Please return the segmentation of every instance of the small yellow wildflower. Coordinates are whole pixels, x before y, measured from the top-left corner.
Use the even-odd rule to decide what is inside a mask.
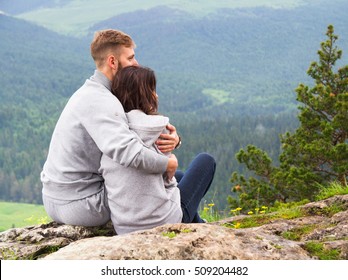
[[[44,217],[41,217],[36,221],[40,224],[47,224],[49,222],[49,218],[46,216],[42,216]]]
[[[27,218],[24,220],[27,222],[33,222],[34,221],[34,217],[32,216]]]
[[[212,207],[216,204],[213,203],[211,203],[207,205],[210,207]]]
[[[255,208],[255,211],[259,211],[259,208]]]
[[[250,211],[246,214],[251,215],[253,214],[253,211]]]
[[[242,210],[243,209],[239,207],[235,209],[237,210],[238,211]]]
[[[238,221],[234,226],[235,230],[236,229],[240,228],[240,224],[241,225]]]
[[[264,214],[266,212],[264,210],[259,212],[260,214]]]
[[[207,207],[203,207],[205,208],[202,210],[207,211],[211,208]]]
[[[269,208],[265,206],[262,206],[261,208],[266,210],[267,209]]]

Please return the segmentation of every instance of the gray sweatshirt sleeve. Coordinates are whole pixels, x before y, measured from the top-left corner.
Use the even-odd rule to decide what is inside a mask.
[[[128,167],[128,166],[147,171],[149,173],[162,173],[166,171],[167,165],[169,160],[166,156],[158,154],[144,146],[140,143],[137,136],[129,129],[126,116],[121,103],[108,91],[101,94],[91,94],[92,102],[88,102],[86,106],[81,106],[84,111],[80,116],[83,116],[81,122],[102,153],[106,155],[123,166]]]

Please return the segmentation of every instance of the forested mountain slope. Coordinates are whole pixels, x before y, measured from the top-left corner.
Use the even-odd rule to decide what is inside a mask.
[[[67,98],[77,88],[77,84],[82,82],[94,66],[80,59],[84,51],[79,40],[58,35],[42,28],[4,15],[0,15],[0,62],[0,133],[0,199],[7,200],[33,202],[40,202],[41,185],[39,183],[39,174],[46,154],[51,133],[56,120]],[[86,48],[86,56],[89,48]]]

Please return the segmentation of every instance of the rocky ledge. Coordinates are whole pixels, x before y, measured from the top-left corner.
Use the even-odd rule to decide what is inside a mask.
[[[43,225],[11,229],[0,233],[0,259],[22,259],[107,260],[219,260],[294,260],[317,259],[348,259],[348,195],[341,195],[332,197],[322,201],[309,203],[298,208],[299,215],[293,215],[278,213],[271,213],[252,217],[238,216],[213,223],[201,224],[176,224],[166,225],[147,230],[119,236],[115,235],[111,223],[101,227],[88,228],[77,226],[61,225],[53,222]],[[242,228],[245,221],[257,223],[252,227]]]

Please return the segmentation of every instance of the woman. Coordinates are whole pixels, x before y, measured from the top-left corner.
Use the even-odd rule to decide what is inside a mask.
[[[122,234],[138,230],[147,229],[169,223],[200,223],[204,222],[199,216],[197,211],[200,201],[209,189],[215,173],[215,160],[208,154],[202,153],[195,158],[185,173],[177,172],[175,177],[169,178],[164,174],[147,174],[139,169],[119,165],[103,154],[101,160],[101,172],[105,182],[111,213],[111,218],[115,229],[118,234]],[[168,118],[157,113],[158,105],[158,98],[156,92],[156,78],[154,72],[149,68],[137,66],[130,66],[120,70],[114,78],[112,86],[112,92],[119,100],[123,106],[127,116],[130,130],[134,131],[134,136],[144,143],[144,145],[161,154],[155,143],[159,136],[164,133],[169,122]]]

